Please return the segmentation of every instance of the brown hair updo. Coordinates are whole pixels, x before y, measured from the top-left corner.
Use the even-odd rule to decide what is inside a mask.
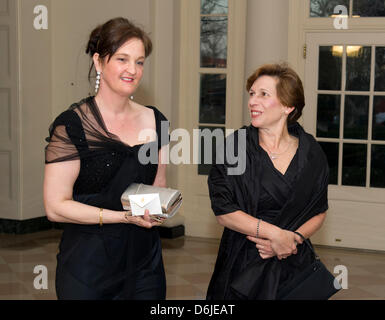
[[[290,123],[296,122],[301,117],[305,102],[304,91],[301,79],[296,72],[285,63],[279,64],[265,64],[260,67],[248,78],[246,88],[248,92],[256,80],[260,77],[265,75],[276,78],[278,80],[276,86],[277,94],[278,98],[283,105],[288,107],[292,107],[296,108],[289,114],[287,121]]]
[[[142,41],[144,46],[146,59],[151,54],[152,50],[152,42],[146,32],[132,23],[127,18],[119,17],[110,20],[103,24],[98,26],[92,31],[87,45],[86,52],[92,58],[97,52],[102,60],[103,59],[108,56],[108,62],[118,49],[127,41],[131,39],[136,38]],[[93,61],[89,71],[89,79],[94,65]]]

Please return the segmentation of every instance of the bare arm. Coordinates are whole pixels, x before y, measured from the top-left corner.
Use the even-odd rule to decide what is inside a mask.
[[[296,230],[298,232],[304,236],[307,239],[311,237],[314,234],[321,228],[326,217],[326,212],[317,215],[310,219],[300,227]]]
[[[99,224],[99,217],[100,209],[96,207],[90,206],[73,200],[72,197],[74,184],[78,176],[80,169],[80,160],[74,160],[48,164],[45,166],[44,189],[44,203],[47,216],[50,221],[67,223],[88,224]],[[118,223],[133,223],[148,228],[158,224],[150,220],[148,214],[144,217],[125,217],[124,211],[116,211],[103,209],[103,224]]]
[[[258,237],[270,240],[271,247],[279,257],[285,257],[289,255],[297,253],[295,242],[300,237],[290,231],[284,230],[274,225],[261,220],[259,220],[259,226]],[[251,216],[241,211],[236,211],[228,214],[217,216],[218,223],[228,228],[241,233],[247,235],[250,241],[251,237],[255,238],[257,233],[258,225],[258,219]]]
[[[303,235],[306,239],[309,238],[318,231],[321,227],[326,217],[326,212],[319,214],[310,219],[300,227],[296,231]],[[256,243],[256,246],[260,253],[261,257],[265,259],[270,258],[276,255],[273,249],[272,249],[270,240],[262,239],[263,238],[248,237],[248,239]],[[295,241],[298,243],[302,243],[303,242],[302,238],[296,235]]]

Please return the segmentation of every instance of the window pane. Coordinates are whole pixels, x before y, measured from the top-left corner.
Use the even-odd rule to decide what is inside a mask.
[[[385,168],[384,163],[385,165],[385,146],[381,145],[372,145],[371,171],[371,181],[370,186],[373,187],[385,188]]]
[[[339,144],[335,143],[319,142],[328,160],[329,170],[330,168],[329,177],[329,184],[333,184],[337,185],[338,183],[338,162]]]
[[[355,16],[366,17],[384,17],[385,15],[385,4],[384,0],[353,0],[353,15]]]
[[[343,185],[356,186],[366,186],[366,174],[367,152],[367,146],[364,144],[344,144],[343,149],[343,162],[342,183]]]
[[[226,74],[201,74],[200,95],[200,102],[199,123],[206,123],[225,124],[226,96]]]
[[[376,47],[376,52],[375,73],[375,91],[385,91],[385,47]]]
[[[370,87],[371,48],[372,47],[352,46],[347,46],[347,63],[346,67],[347,71],[346,86],[346,90],[359,91],[369,91]]]
[[[385,96],[375,96],[374,98],[373,111],[373,122],[372,139],[377,140],[385,140]]]
[[[342,61],[342,56],[343,46],[320,46],[319,51],[319,69],[318,90],[341,90]]]
[[[341,5],[345,6],[348,10],[349,13],[349,0],[310,0],[310,17],[329,17],[334,14],[334,9],[337,5]]]
[[[200,164],[198,164],[198,175],[208,175],[211,169],[212,164],[213,160],[213,156],[215,155],[216,147],[217,143],[223,143],[225,136],[225,129],[222,127],[208,127],[200,126],[199,129],[201,130],[200,135],[200,140],[199,138],[200,143],[199,152]],[[211,154],[205,154],[205,148],[211,152]],[[221,141],[217,141],[218,137]],[[207,160],[205,162],[205,155]]]
[[[369,96],[364,96],[346,95],[345,100],[345,105],[344,128],[344,138],[357,139],[368,139],[368,120],[369,100]]]
[[[201,14],[227,14],[228,12],[228,0],[201,0]]]
[[[341,95],[332,95],[318,94],[317,111],[317,137],[339,138],[340,122],[340,103]]]
[[[201,17],[201,43],[200,47],[201,59],[201,67],[216,68],[226,68],[227,62],[227,31],[228,19],[225,15],[225,17]]]

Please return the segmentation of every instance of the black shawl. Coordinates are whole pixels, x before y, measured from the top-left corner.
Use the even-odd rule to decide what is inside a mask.
[[[256,248],[253,256],[247,249],[249,240],[246,239],[246,235],[225,228],[223,234],[213,275],[208,289],[207,298],[217,300],[238,298],[243,299],[275,299],[279,289],[281,272],[285,269],[302,270],[312,259],[310,250],[304,245],[298,245],[298,254],[280,261],[276,257],[264,260],[259,255]],[[289,127],[289,132],[299,137],[298,158],[298,173],[296,179],[295,186],[272,223],[283,229],[294,231],[311,218],[327,210],[328,167],[326,158],[321,148],[312,135],[306,133],[300,125],[297,123]],[[277,192],[275,188],[280,187],[273,184],[265,174],[261,159],[262,150],[258,141],[258,129],[251,126],[241,128],[246,130],[246,171],[241,175],[227,175],[228,164],[213,164],[208,180],[212,209],[217,216],[240,210],[254,217],[260,217],[258,206],[260,193],[262,186],[273,194]],[[235,264],[241,264],[241,272],[233,273]],[[233,135],[238,136],[238,130]]]

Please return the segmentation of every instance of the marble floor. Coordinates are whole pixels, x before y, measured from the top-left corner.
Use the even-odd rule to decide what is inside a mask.
[[[55,287],[55,280],[56,256],[61,230],[49,230],[36,233],[21,235],[0,234],[0,300],[56,300]],[[205,298],[207,288],[214,265],[219,244],[219,240],[188,237],[187,236],[174,239],[162,239],[163,254],[167,280],[167,300],[201,300]],[[348,288],[337,293],[332,299],[337,300],[385,300],[385,252],[369,252],[320,247],[316,247],[317,252],[330,271],[334,270],[335,266],[345,266],[348,273],[347,282]],[[42,275],[42,269],[35,269],[39,265],[46,266],[48,273],[48,288],[37,290],[33,284],[41,284],[38,277]]]

